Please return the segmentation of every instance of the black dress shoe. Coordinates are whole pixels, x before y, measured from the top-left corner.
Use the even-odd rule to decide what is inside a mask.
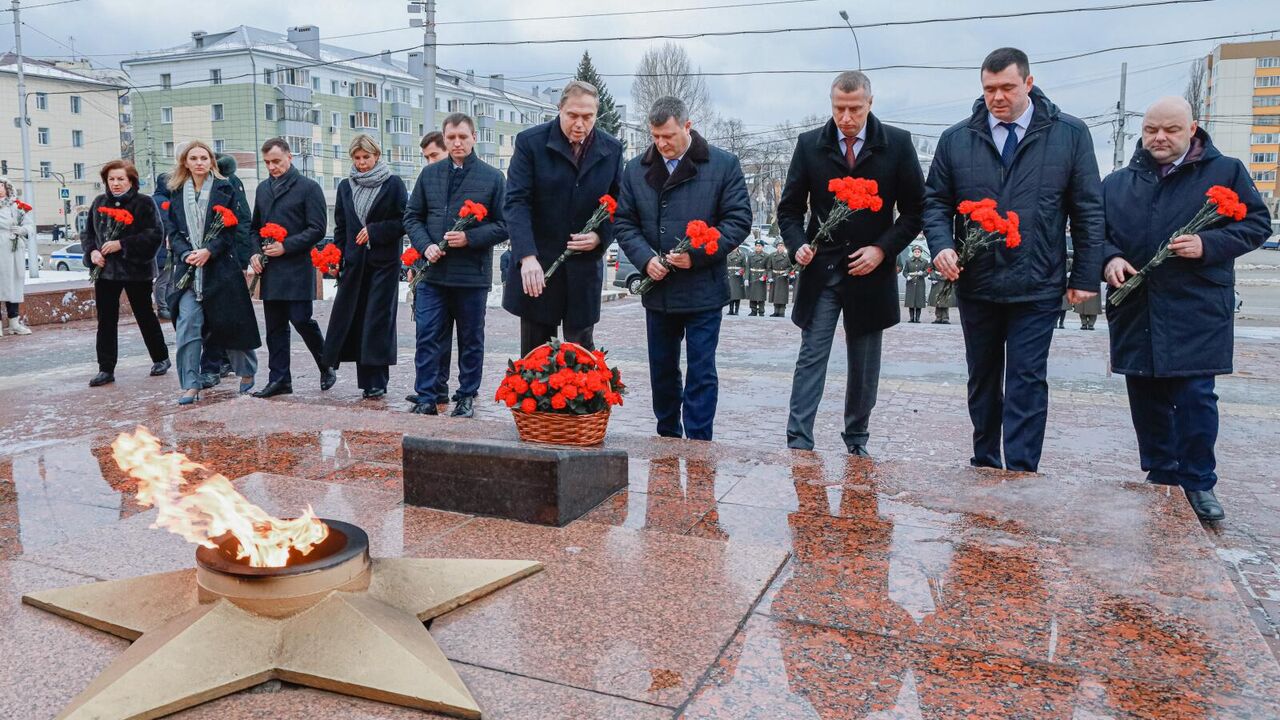
[[[1196,491],[1186,490],[1185,495],[1198,518],[1203,521],[1222,521],[1225,517],[1225,512],[1212,490]]]
[[[229,362],[222,364],[219,370],[219,376],[223,378],[230,377],[236,373]]]
[[[416,403],[410,412],[417,414],[430,415],[434,416],[439,414],[436,406],[432,403]]]
[[[104,372],[100,372],[89,381],[89,387],[96,387],[111,383],[113,383],[115,379],[113,373]]]
[[[376,399],[385,396],[386,392],[385,388],[375,388],[373,389],[365,390],[362,396],[366,399]]]
[[[870,457],[869,453],[864,445],[855,444],[849,448],[849,454],[852,455],[866,457]]]
[[[171,367],[171,362],[168,358],[167,359],[154,363],[150,371],[150,376],[161,376],[167,373],[167,372]]]
[[[337,375],[336,371],[330,368],[323,371],[321,377],[320,390],[326,391],[333,387],[337,380]]]
[[[253,397],[262,398],[268,398],[273,396],[293,393],[291,382],[285,381],[269,382],[263,389],[252,394]]]
[[[200,376],[200,380],[202,389],[209,389],[219,384],[220,384],[220,377],[216,374],[206,374],[202,373]]]
[[[405,397],[406,402],[417,405],[419,401],[419,396],[416,394],[410,394]]]
[[[465,397],[457,400],[454,408],[450,415],[453,417],[461,417],[470,418],[474,417],[474,398],[470,397]]]

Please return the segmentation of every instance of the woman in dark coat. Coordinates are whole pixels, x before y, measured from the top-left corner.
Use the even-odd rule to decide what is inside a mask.
[[[163,238],[162,227],[153,198],[139,192],[138,174],[133,164],[126,160],[114,160],[101,167],[100,176],[108,191],[96,197],[90,208],[82,241],[85,266],[99,269],[99,276],[94,286],[98,324],[96,347],[99,372],[88,384],[94,387],[114,382],[114,371],[118,358],[118,324],[121,293],[126,294],[153,364],[150,375],[164,375],[170,367],[169,355],[162,330],[152,305],[151,289],[155,268],[155,257]],[[107,241],[106,237],[115,223],[99,210],[104,208],[128,211],[132,216],[132,223],[124,227],[115,239]]]
[[[909,323],[919,323],[922,310],[926,306],[925,277],[929,263],[922,258],[922,247],[917,246],[912,249],[912,255],[903,266],[901,273],[906,280],[904,299],[904,305],[909,311]]]
[[[170,240],[174,257],[173,289],[169,304],[177,333],[177,361],[179,377],[184,393],[178,403],[184,405],[197,401],[203,385],[200,370],[201,349],[206,341],[226,350],[235,373],[240,377],[240,393],[246,393],[253,387],[257,366],[255,350],[262,344],[246,281],[235,252],[234,229],[224,230],[210,236],[217,213],[214,209],[218,205],[235,212],[244,211],[235,201],[235,189],[215,168],[213,151],[202,141],[191,141],[183,151],[168,183],[171,193],[169,213],[173,230]],[[238,224],[248,223],[250,218],[237,213]]]
[[[402,220],[407,199],[405,184],[381,159],[381,149],[369,135],[359,134],[353,140],[348,150],[353,163],[349,178],[343,180],[338,187],[334,215],[334,241],[342,252],[342,267],[337,295],[332,307],[322,358],[323,365],[336,369],[342,361],[357,362],[357,383],[366,399],[383,397],[389,378],[389,366],[396,364],[397,347],[396,328],[401,248],[404,231]]]

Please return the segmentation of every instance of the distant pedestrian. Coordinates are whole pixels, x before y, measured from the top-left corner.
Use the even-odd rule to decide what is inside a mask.
[[[36,228],[34,210],[23,209],[26,204],[18,200],[12,184],[6,178],[0,178],[0,303],[8,317],[8,331],[15,335],[27,335],[32,332],[20,319],[20,305],[24,298],[25,279],[27,272],[26,262],[38,262],[34,247]]]

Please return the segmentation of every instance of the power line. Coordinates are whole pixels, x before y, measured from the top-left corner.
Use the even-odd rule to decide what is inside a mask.
[[[714,37],[751,36],[819,32],[849,29],[847,25],[827,25],[821,26],[755,29],[730,31],[705,31],[690,33],[600,37],[511,40],[468,41],[449,43],[437,43],[437,47],[504,46],[532,45],[672,39],[681,40]],[[989,14],[868,23],[852,26],[857,29],[998,19],[1002,19],[1145,8],[1170,5],[1195,4],[1217,1],[1213,0],[1158,0],[1154,2],[1121,4],[1080,8],[1069,8],[997,14]]]
[[[23,6],[19,9],[24,11],[46,7],[68,4],[82,1],[80,0],[58,0],[58,1],[32,5]],[[4,13],[13,12],[12,8],[1,9],[0,12]]]
[[[772,0],[763,2],[735,3],[728,4],[673,8],[594,13],[518,18],[501,18],[478,20],[464,20],[440,22],[435,24],[442,25],[488,24],[550,20],[610,17],[710,10],[798,4],[815,2],[818,0]]]

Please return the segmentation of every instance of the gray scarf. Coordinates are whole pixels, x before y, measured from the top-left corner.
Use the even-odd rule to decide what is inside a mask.
[[[362,226],[367,223],[367,215],[381,187],[392,175],[391,168],[384,162],[380,160],[368,171],[363,173],[356,170],[353,165],[349,175],[352,188],[354,209]]]
[[[188,228],[188,236],[193,250],[203,249],[205,245],[204,240],[205,222],[208,210],[213,178],[208,176],[199,194],[195,189],[193,180],[189,179],[182,186],[182,197]],[[197,300],[203,300],[203,285],[204,277],[203,268],[196,268],[194,281],[194,290]]]

